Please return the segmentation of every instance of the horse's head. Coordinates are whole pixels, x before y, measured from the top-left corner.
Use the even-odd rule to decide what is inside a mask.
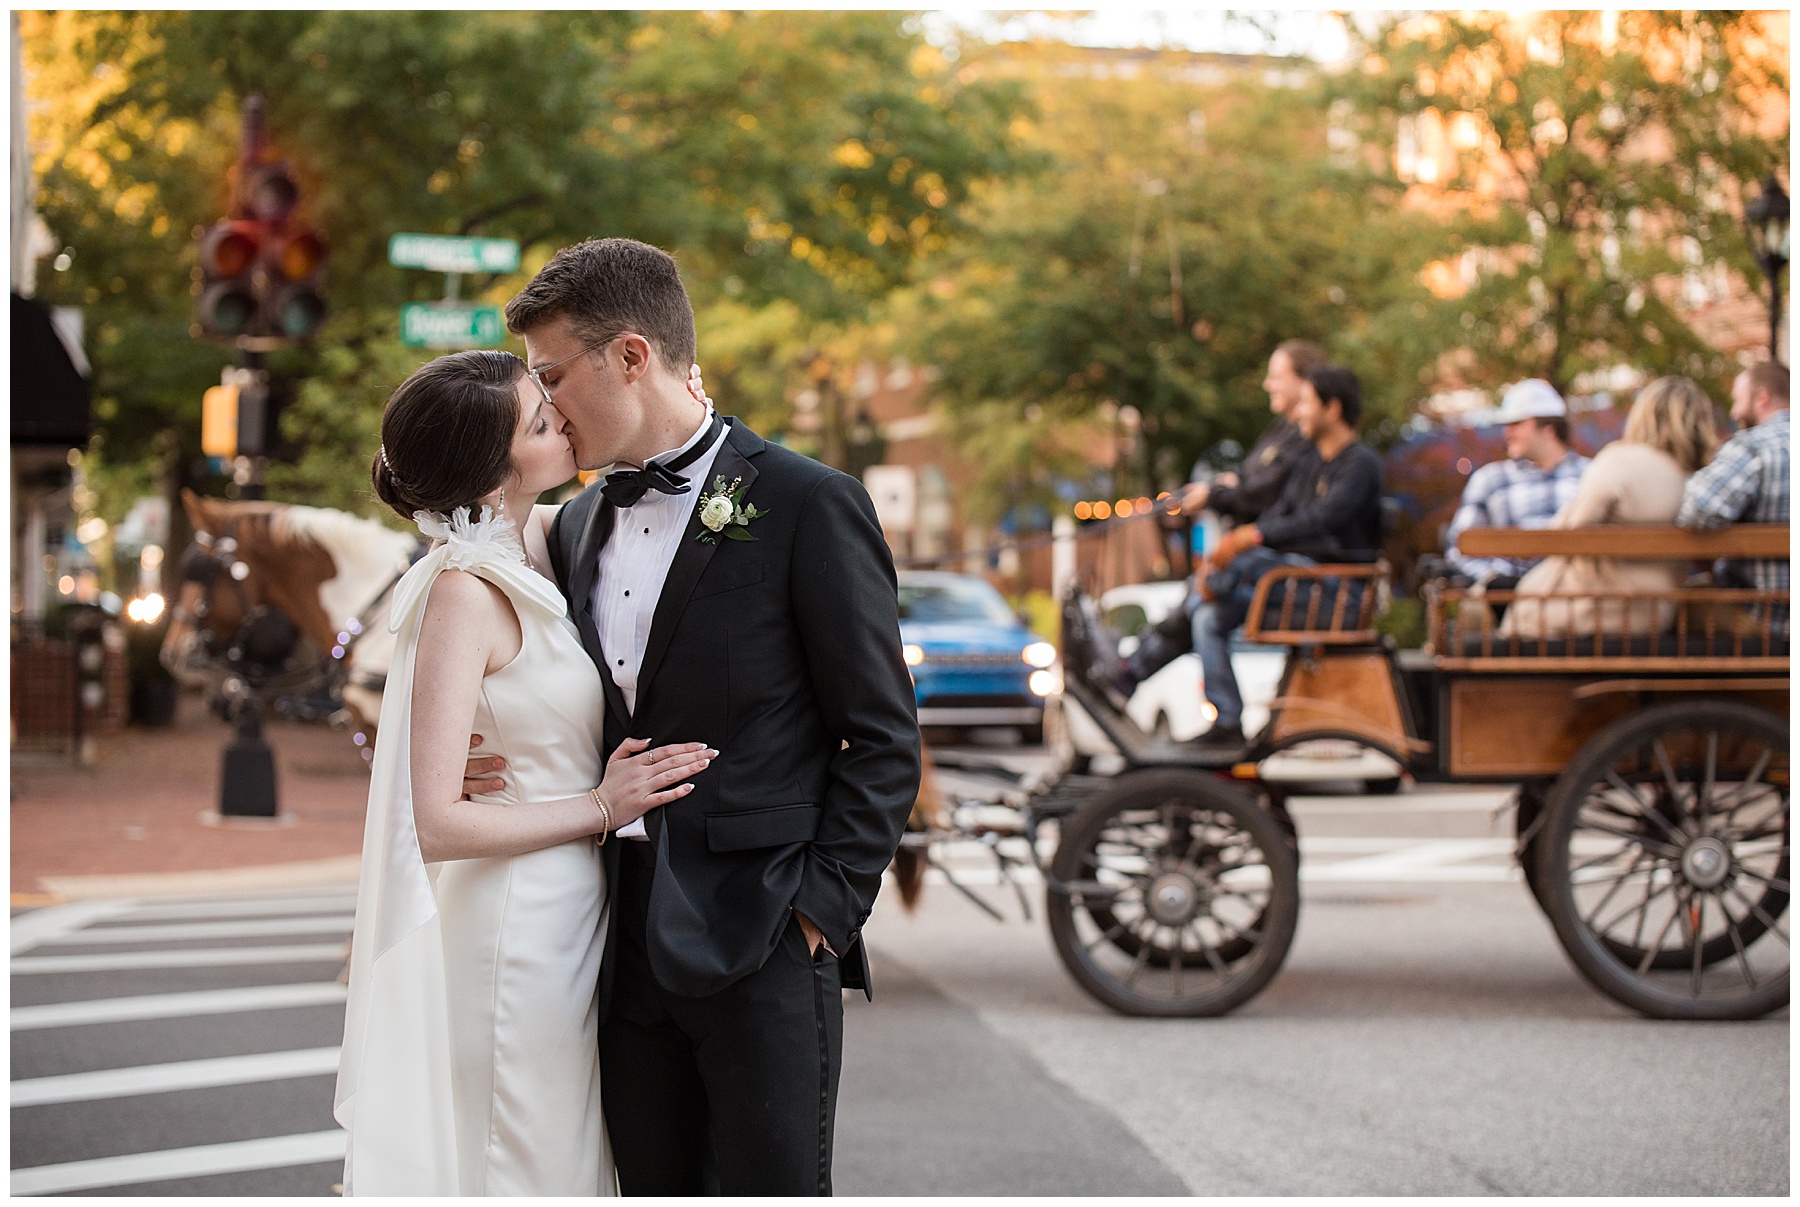
[[[331,632],[318,601],[318,582],[334,573],[330,557],[315,547],[298,547],[279,538],[272,528],[280,504],[210,500],[185,489],[181,498],[196,537],[180,559],[178,596],[161,653],[162,662],[180,681],[193,685],[208,685],[222,668],[252,673],[280,668],[294,651],[302,633],[323,648],[330,648]]]

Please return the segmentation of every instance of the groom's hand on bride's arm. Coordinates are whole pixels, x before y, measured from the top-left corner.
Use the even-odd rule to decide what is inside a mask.
[[[463,799],[467,799],[476,794],[500,791],[505,788],[505,781],[497,774],[506,767],[505,758],[498,756],[476,756],[472,754],[466,763],[463,781]],[[471,735],[469,747],[472,752],[484,742],[481,735]]]

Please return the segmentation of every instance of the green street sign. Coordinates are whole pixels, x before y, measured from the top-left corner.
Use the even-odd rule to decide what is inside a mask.
[[[445,273],[511,272],[520,266],[520,245],[516,240],[401,233],[390,236],[388,255],[389,263],[398,267],[418,268]]]
[[[405,346],[449,349],[496,346],[502,341],[503,325],[500,311],[497,307],[436,303],[404,304],[401,314],[401,339]]]

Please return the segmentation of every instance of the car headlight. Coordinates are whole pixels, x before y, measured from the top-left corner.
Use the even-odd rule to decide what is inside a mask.
[[[924,662],[925,658],[924,652],[921,646],[914,644],[904,644],[903,649],[903,659],[908,666],[919,666]]]
[[[1037,670],[1030,675],[1028,681],[1029,690],[1035,695],[1045,697],[1057,694],[1062,690],[1063,684],[1061,675],[1053,670]]]
[[[1057,659],[1057,651],[1051,643],[1039,641],[1026,646],[1020,655],[1025,663],[1037,668],[1049,668]]]

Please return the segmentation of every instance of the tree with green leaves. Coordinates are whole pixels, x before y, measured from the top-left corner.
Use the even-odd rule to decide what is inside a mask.
[[[1416,274],[1446,247],[1439,226],[1398,212],[1399,188],[1331,155],[1319,74],[1307,63],[1266,60],[1232,68],[1223,82],[1194,83],[1194,57],[1166,54],[1132,76],[1108,71],[1087,51],[1044,48],[994,51],[994,71],[1026,72],[1043,111],[1028,142],[1054,162],[1041,176],[1005,181],[983,193],[974,238],[953,245],[933,267],[915,354],[942,367],[945,398],[961,437],[981,448],[988,516],[1051,498],[1092,472],[1091,442],[1110,439],[1133,451],[1102,490],[1131,495],[1174,487],[1198,457],[1228,439],[1246,447],[1269,421],[1261,383],[1270,351],[1286,337],[1314,338],[1364,376],[1371,426],[1402,415],[1425,389],[1421,372],[1438,353],[1418,325],[1431,299]],[[1090,449],[1070,448],[1063,433],[1085,429]]]
[[[386,265],[387,238],[397,231],[513,237],[526,247],[519,274],[465,281],[464,298],[500,304],[561,246],[594,235],[627,234],[675,251],[694,290],[703,334],[728,353],[708,384],[717,398],[768,423],[782,419],[786,374],[757,360],[804,342],[809,323],[852,323],[957,228],[971,187],[1012,164],[1007,126],[1018,99],[1012,85],[962,82],[901,13],[156,12],[27,13],[21,27],[44,217],[63,245],[62,270],[40,274],[44,300],[86,309],[97,406],[96,460],[134,490],[159,439],[178,478],[196,477],[200,398],[232,351],[190,338],[194,229],[224,214],[226,169],[236,154],[240,100],[254,91],[267,97],[271,142],[298,175],[305,217],[329,233],[328,324],[315,344],[270,357],[275,374],[301,383],[283,422],[295,458],[270,472],[270,494],[368,511],[367,465],[384,396],[430,354],[398,344],[398,308],[440,291],[441,277]]]
[[[1461,252],[1449,298],[1433,309],[1432,324],[1447,348],[1467,348],[1456,368],[1482,386],[1537,375],[1566,390],[1580,372],[1625,363],[1652,375],[1680,372],[1723,387],[1728,366],[1682,319],[1682,278],[1693,288],[1715,265],[1757,279],[1739,223],[1749,186],[1787,158],[1785,48],[1768,39],[1764,15],[1724,12],[1430,13],[1385,19],[1361,34],[1349,66],[1332,80],[1345,132],[1377,150],[1393,189],[1412,182],[1420,211],[1445,214]],[[1778,102],[1778,134],[1766,129],[1769,101]]]

